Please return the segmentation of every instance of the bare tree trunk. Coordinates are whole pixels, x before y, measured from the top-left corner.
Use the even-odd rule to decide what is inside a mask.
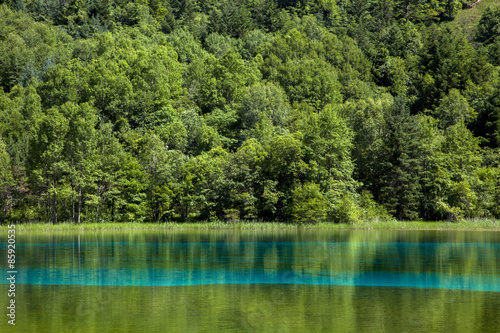
[[[47,193],[47,196],[45,201],[46,213],[46,218],[49,220],[51,220],[52,213],[52,209],[51,198],[49,193]]]
[[[57,212],[57,194],[55,190],[54,193],[54,198],[53,205],[54,209],[53,212],[53,224],[57,224],[58,217]]]
[[[82,188],[80,185],[79,190],[78,207],[78,213],[77,222],[80,223],[81,221],[81,214],[82,198]]]
[[[57,166],[55,166],[54,169],[54,204],[53,202],[54,208],[54,217],[53,224],[57,224],[58,220],[57,207]],[[57,164],[57,159],[56,162]]]
[[[75,223],[75,206],[74,193],[75,185],[74,187],[74,182],[72,179],[72,185],[71,183],[72,191],[71,199],[72,203],[72,222]]]
[[[96,222],[98,222],[99,218],[99,214],[100,204],[101,200],[99,200],[97,206]],[[98,185],[98,195],[100,199],[102,198],[101,195],[101,188],[99,182]]]
[[[3,210],[3,218],[1,222],[0,220],[0,225],[1,225],[6,221],[7,209],[7,196],[5,195],[4,205]]]
[[[470,5],[469,4],[469,8],[472,8],[482,0],[478,0],[476,1]]]
[[[112,222],[115,222],[115,200],[113,197],[112,202]]]

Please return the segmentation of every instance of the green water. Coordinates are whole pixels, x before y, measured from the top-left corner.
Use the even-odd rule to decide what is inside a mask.
[[[191,231],[122,232],[51,233],[17,233],[16,246],[17,275],[16,288],[16,326],[7,325],[6,309],[0,332],[242,332],[500,332],[500,233],[488,231]],[[7,296],[8,286],[6,280],[1,283],[0,306],[5,310],[9,300]],[[1,235],[4,276],[7,270],[5,238]]]

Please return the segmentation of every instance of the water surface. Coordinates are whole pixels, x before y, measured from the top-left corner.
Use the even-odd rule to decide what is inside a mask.
[[[300,332],[390,332],[500,332],[500,233],[488,231],[149,231],[116,232],[52,233],[17,233],[17,330],[27,332],[151,332],[160,331],[183,332],[239,331]],[[6,280],[2,285],[0,304],[5,309],[8,301]],[[2,256],[6,268],[5,241],[3,237]],[[4,322],[0,326],[6,333],[10,328]]]

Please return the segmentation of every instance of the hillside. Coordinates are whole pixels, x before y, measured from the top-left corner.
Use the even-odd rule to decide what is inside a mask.
[[[500,7],[500,2],[493,0],[481,0],[478,2],[472,2],[472,4],[464,7],[464,8],[458,11],[454,20],[450,22],[450,25],[463,31],[468,35],[470,40],[473,40],[475,28],[479,22],[482,15],[487,8],[494,9]]]
[[[483,0],[468,10],[469,1],[385,0],[222,0],[111,0],[12,0],[0,2],[0,203],[3,221],[101,222],[142,221],[244,220],[301,222],[379,220],[451,220],[500,217],[500,3],[492,0]]]

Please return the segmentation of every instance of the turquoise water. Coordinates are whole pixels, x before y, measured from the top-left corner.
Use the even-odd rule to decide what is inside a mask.
[[[174,286],[216,284],[302,284],[379,286],[458,289],[484,291],[500,291],[500,278],[496,264],[482,267],[480,272],[458,272],[450,274],[448,269],[472,253],[480,261],[488,260],[488,255],[500,252],[500,244],[482,243],[411,243],[405,242],[393,243],[305,242],[301,243],[287,242],[266,242],[212,243],[208,242],[170,243],[96,242],[78,243],[38,244],[24,245],[34,247],[41,251],[57,251],[59,258],[56,266],[43,267],[48,258],[44,256],[29,261],[28,267],[23,267],[18,278],[26,284],[77,285],[160,286]],[[303,267],[325,262],[325,258],[317,258],[312,254],[318,250],[329,253],[328,263],[333,263],[333,267],[318,269],[293,269],[293,265]],[[349,257],[349,264],[360,268],[360,270],[342,270],[342,255],[353,248],[357,248],[361,254]],[[182,265],[170,256],[163,255],[163,251],[177,254],[199,253],[199,257],[192,257]],[[276,250],[275,267],[266,267],[263,262],[265,254]],[[437,251],[449,254],[443,267],[435,270],[436,260],[443,260]],[[409,260],[413,260],[413,264],[419,263],[419,271],[405,271]],[[100,260],[102,266],[88,268],[87,260]],[[255,254],[250,256],[240,255],[250,246]],[[99,245],[99,257],[87,259]],[[75,266],[75,250],[79,247],[79,266]],[[371,248],[382,255],[374,257]],[[133,253],[140,246],[142,255]],[[411,259],[414,252],[418,252],[418,258]],[[108,264],[119,267],[109,269]],[[17,249],[23,252],[23,244]],[[120,256],[112,255],[120,252]]]
[[[480,231],[258,231],[217,231],[163,232],[18,233],[16,245],[18,323],[15,327],[38,331],[126,331],[141,332],[167,328],[172,331],[276,331],[356,331],[360,328],[376,331],[444,331],[449,330],[500,332],[500,233]],[[7,305],[6,278],[2,283],[0,306]],[[3,241],[1,249],[6,267],[6,245]],[[102,317],[102,311],[110,311],[110,315]]]

